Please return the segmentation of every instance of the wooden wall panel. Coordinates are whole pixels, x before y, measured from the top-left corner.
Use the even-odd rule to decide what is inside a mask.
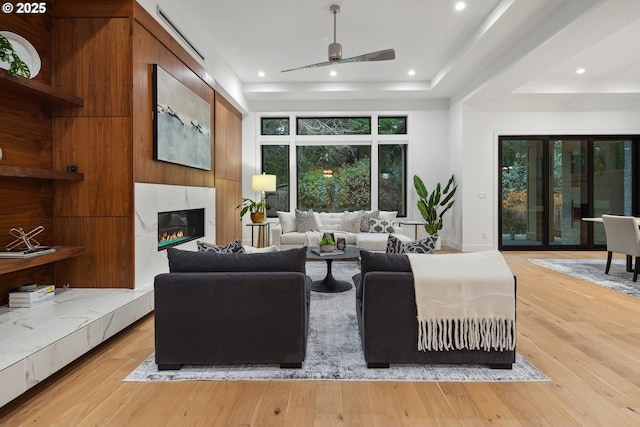
[[[37,102],[12,93],[3,93],[0,107],[0,147],[4,153],[0,165],[45,169],[50,169],[52,164],[52,146],[51,125],[52,121],[48,107]]]
[[[224,179],[240,181],[242,178],[241,173],[242,159],[241,146],[242,140],[241,136],[242,132],[242,116],[231,104],[218,94],[216,94],[216,131],[215,135],[216,151],[216,176]]]
[[[234,209],[241,202],[242,190],[242,183],[239,181],[234,181],[222,179],[216,179],[216,240],[217,244],[225,244],[237,239],[242,239],[242,222],[240,221],[239,210]]]
[[[130,116],[131,112],[132,61],[131,18],[56,18],[53,35],[53,51],[57,60],[53,78],[55,86],[61,89],[84,99],[84,108],[71,108],[59,114],[77,116]]]
[[[239,211],[234,208],[241,202],[242,194],[241,156],[242,130],[242,118],[240,113],[228,102],[218,94],[216,94],[215,111],[215,136],[216,180],[216,241],[220,243],[226,243],[233,240],[242,238],[242,225],[239,219]]]
[[[131,122],[130,118],[116,117],[59,117],[54,119],[53,131],[56,148],[54,155],[54,170],[65,170],[68,164],[78,165],[78,171],[84,173],[84,180],[80,182],[58,182],[55,198],[55,216],[129,216],[133,214],[133,196]]]
[[[133,104],[134,118],[133,123],[135,172],[134,176],[135,182],[142,182],[211,187],[215,186],[213,169],[215,156],[213,142],[213,129],[211,149],[212,169],[209,171],[153,160],[153,96],[152,64],[157,64],[191,90],[211,105],[211,122],[214,127],[214,91],[157,39],[155,34],[150,33],[145,27],[136,22],[134,26],[134,91]]]
[[[133,9],[133,2],[130,0],[91,0],[90,7],[87,7],[87,0],[55,0],[55,7],[53,11],[54,17],[83,17],[87,18],[94,17],[131,17]]]
[[[134,270],[134,222],[132,217],[62,217],[54,219],[58,245],[85,246],[87,252],[81,256],[56,263],[56,283],[69,283],[72,287],[121,288],[133,288],[135,279]]]

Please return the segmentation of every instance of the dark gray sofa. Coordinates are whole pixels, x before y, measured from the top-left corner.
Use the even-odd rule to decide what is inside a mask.
[[[515,349],[511,351],[458,350],[440,351],[418,351],[417,347],[418,327],[413,276],[408,258],[401,254],[383,254],[361,251],[361,274],[354,277],[356,288],[356,310],[365,360],[369,368],[387,368],[391,364],[436,363],[461,363],[488,364],[495,368],[510,369],[515,361]]]
[[[248,254],[224,254],[168,249],[170,272],[155,277],[155,358],[159,369],[180,369],[183,364],[244,364],[257,363],[278,364],[282,367],[300,367],[305,357],[309,323],[310,279],[305,273],[306,247],[279,252]]]

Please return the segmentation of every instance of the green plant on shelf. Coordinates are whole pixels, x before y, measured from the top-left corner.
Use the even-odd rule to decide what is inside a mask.
[[[30,78],[31,74],[29,68],[20,58],[7,38],[0,34],[0,60],[9,64],[9,68],[6,70],[7,74],[17,77],[23,77]]]

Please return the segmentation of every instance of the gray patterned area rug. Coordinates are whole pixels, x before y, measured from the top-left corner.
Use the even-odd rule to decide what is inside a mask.
[[[393,365],[388,369],[367,369],[362,351],[355,310],[355,292],[353,288],[346,292],[331,294],[312,292],[309,335],[306,358],[301,369],[282,369],[277,365],[236,365],[230,366],[186,365],[179,370],[158,371],[153,354],[123,380],[144,382],[159,381],[243,380],[275,380],[298,379],[323,380],[400,381],[479,382],[502,382],[548,381],[547,377],[538,370],[519,354],[512,370],[496,370],[483,365]],[[360,271],[356,262],[334,262],[332,271],[335,278],[353,283],[352,276]],[[307,262],[307,274],[315,280],[323,278],[326,272],[326,262]]]
[[[610,269],[609,274],[605,274],[606,259],[529,259],[530,263],[541,266],[560,273],[604,287],[638,298],[640,298],[640,279],[635,284],[632,280],[634,273],[626,271],[626,261],[622,259],[613,259]]]

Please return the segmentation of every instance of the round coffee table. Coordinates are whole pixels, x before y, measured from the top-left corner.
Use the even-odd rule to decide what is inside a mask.
[[[307,248],[307,260],[325,260],[327,263],[327,272],[325,278],[321,280],[314,281],[311,288],[315,292],[334,293],[348,291],[353,286],[349,282],[337,280],[332,276],[332,260],[349,260],[358,259],[360,252],[360,248],[353,246],[347,246],[341,254],[319,255],[319,247],[317,246]]]

